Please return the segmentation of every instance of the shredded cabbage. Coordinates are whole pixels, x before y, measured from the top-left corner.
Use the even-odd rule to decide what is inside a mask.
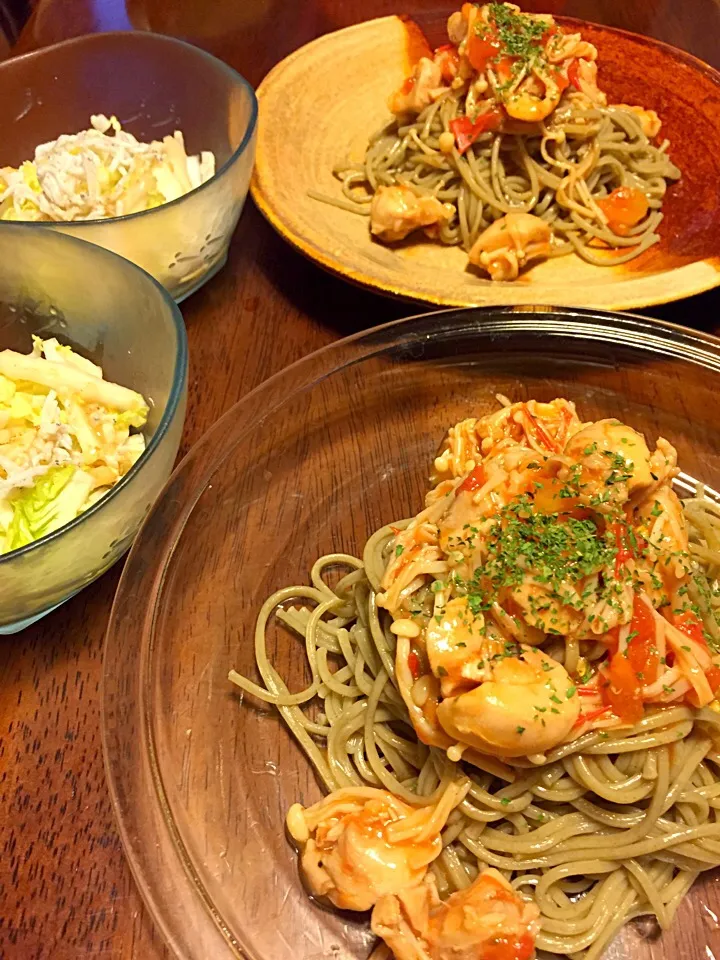
[[[74,134],[63,134],[56,140],[37,146],[33,160],[24,161],[18,168],[0,167],[0,220],[37,221],[71,221],[107,218],[148,210],[185,194],[210,179],[215,174],[215,158],[212,152],[204,151],[198,156],[187,156],[181,131],[149,143],[141,142],[124,130],[114,116],[92,115],[90,129]]]
[[[145,425],[149,408],[141,394],[104,379],[102,369],[52,338],[45,341],[35,337],[30,355],[0,350],[0,555],[22,547],[68,523],[100,498],[129,470],[146,448],[142,433],[130,432]]]

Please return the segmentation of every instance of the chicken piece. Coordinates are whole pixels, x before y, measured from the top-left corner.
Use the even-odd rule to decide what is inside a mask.
[[[442,203],[434,197],[417,195],[408,187],[401,185],[379,187],[373,198],[371,206],[371,233],[382,241],[391,242],[402,240],[416,229],[438,225],[450,220],[455,213],[452,205]]]
[[[614,108],[628,111],[634,114],[639,118],[643,134],[649,139],[653,139],[659,134],[662,124],[658,114],[653,110],[645,109],[638,106],[621,103],[612,105]]]
[[[373,932],[384,940],[397,960],[530,960],[534,955],[535,939],[540,928],[539,911],[535,904],[524,902],[499,872],[491,867],[481,872],[471,886],[455,893],[444,903],[439,898],[434,880],[430,875],[426,877],[424,884],[395,896],[383,896],[374,907],[371,923]]]
[[[426,57],[421,57],[415,66],[411,75],[405,80],[403,84],[389,99],[388,106],[392,113],[397,114],[419,113],[437,99],[443,93],[450,89],[443,85],[443,72],[442,63]]]
[[[490,274],[492,281],[516,280],[522,267],[533,258],[547,256],[550,251],[551,231],[549,225],[538,217],[524,213],[509,213],[495,221],[478,238],[469,253],[469,262],[483,268]]]
[[[386,791],[367,787],[350,787],[337,790],[309,808],[294,803],[286,815],[288,832],[301,848],[301,869],[312,894],[326,898],[339,908],[360,911],[369,910],[381,896],[400,892],[421,884],[429,865],[442,850],[440,834],[453,808],[468,794],[469,782],[455,782],[447,787],[437,804],[415,808]]]

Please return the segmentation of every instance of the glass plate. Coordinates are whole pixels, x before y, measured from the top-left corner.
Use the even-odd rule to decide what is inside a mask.
[[[107,637],[104,686],[104,743],[110,787],[127,856],[152,915],[177,956],[194,960],[243,956],[258,960],[364,960],[372,949],[366,916],[329,913],[306,897],[298,877],[295,854],[284,836],[284,815],[292,801],[313,802],[321,793],[307,762],[272,709],[244,702],[226,678],[230,668],[253,672],[253,625],[262,601],[279,586],[305,582],[315,558],[330,551],[360,552],[368,535],[384,523],[417,511],[433,454],[449,424],[490,411],[499,392],[515,400],[563,396],[576,401],[584,419],[615,416],[645,432],[651,441],[661,434],[677,446],[683,471],[717,489],[720,484],[720,343],[709,336],[640,318],[582,311],[518,308],[440,312],[391,324],[339,342],[300,361],[257,388],[222,418],[178,468],[133,547],[118,592]],[[641,920],[624,931],[606,955],[647,960],[680,956],[712,960],[713,944],[720,949],[720,894],[712,879],[704,879],[682,907],[672,929],[655,943],[645,939],[654,926]],[[302,648],[280,631],[271,651],[293,690],[304,684]]]

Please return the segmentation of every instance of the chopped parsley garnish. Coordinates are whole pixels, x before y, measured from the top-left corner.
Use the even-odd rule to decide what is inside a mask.
[[[490,20],[494,23],[501,46],[501,55],[515,57],[522,61],[530,62],[542,54],[542,38],[548,28],[547,23],[519,13],[515,13],[503,3],[489,3]]]
[[[582,606],[581,600],[567,595],[565,584],[578,581],[607,567],[614,561],[618,546],[599,532],[598,524],[592,519],[578,519],[571,517],[559,522],[557,514],[542,514],[535,511],[531,496],[526,494],[518,497],[501,509],[487,535],[487,559],[483,569],[475,572],[475,579],[467,583],[469,607],[475,615],[491,603],[501,589],[518,587],[524,583],[530,569],[536,582],[549,585],[553,593],[566,603]]]
[[[398,557],[403,553],[404,549],[405,548],[401,545],[397,545],[395,549],[395,556]]]
[[[516,732],[519,734],[525,733],[524,732],[526,728],[522,726],[518,725],[516,728]]]

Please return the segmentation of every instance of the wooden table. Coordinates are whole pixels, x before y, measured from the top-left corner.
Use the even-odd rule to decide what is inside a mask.
[[[68,960],[87,955],[104,960],[155,960],[168,956],[135,888],[116,831],[105,782],[100,737],[100,685],[103,638],[120,566],[41,623],[19,635],[0,640],[0,958]],[[278,238],[248,200],[224,271],[183,305],[191,349],[189,404],[183,447],[184,452],[242,395],[280,368],[339,336],[413,312],[414,308],[348,286],[303,259]],[[422,21],[452,6],[433,0],[347,0],[107,0],[40,0],[14,51],[23,52],[82,33],[131,27],[168,33],[189,40],[223,58],[257,85],[269,68],[296,47],[321,34],[376,15],[405,11]],[[651,34],[720,67],[720,5],[714,0],[547,0],[524,7],[576,16]],[[647,312],[656,316],[720,333],[720,297],[717,292]]]

